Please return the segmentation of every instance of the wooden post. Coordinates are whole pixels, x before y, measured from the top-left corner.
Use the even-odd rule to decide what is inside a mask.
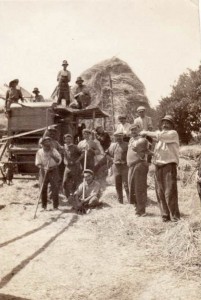
[[[114,105],[113,92],[113,88],[111,75],[109,72],[109,77],[110,91],[111,99],[112,113],[113,130],[114,133],[115,130],[115,125],[114,110]]]
[[[93,110],[93,119],[92,128],[94,131],[95,125],[95,110]]]

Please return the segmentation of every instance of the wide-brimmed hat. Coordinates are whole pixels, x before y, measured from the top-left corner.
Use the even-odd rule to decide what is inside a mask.
[[[89,169],[85,169],[83,172],[83,174],[89,174],[94,175],[94,172],[93,171]]]
[[[137,108],[137,112],[144,111],[147,109],[143,106],[140,106]]]
[[[62,65],[63,66],[64,65],[68,65],[68,64],[67,60],[63,60]]]
[[[161,122],[165,120],[168,121],[174,125],[174,120],[172,116],[171,115],[167,115],[161,119]]]
[[[77,77],[76,82],[76,83],[80,82],[84,82],[85,81],[81,78],[83,77]]]
[[[13,83],[14,83],[18,84],[19,82],[19,80],[17,79],[15,79],[9,82],[9,86],[10,88]]]
[[[35,87],[32,92],[32,93],[36,93],[36,92],[40,93],[39,89],[36,87]]]

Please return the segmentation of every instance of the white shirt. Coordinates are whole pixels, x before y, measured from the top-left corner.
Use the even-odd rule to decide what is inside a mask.
[[[131,124],[129,123],[121,124],[120,122],[117,126],[116,131],[121,132],[125,135],[129,136],[130,134],[130,130]]]
[[[156,133],[157,143],[154,150],[153,163],[157,165],[162,165],[170,163],[174,163],[179,164],[179,140],[178,133],[174,130],[162,130],[164,131],[159,131]]]
[[[36,154],[35,163],[36,166],[42,165],[43,168],[47,168],[49,162],[49,168],[55,167],[59,165],[60,164],[62,160],[61,156],[57,150],[55,149],[50,150],[52,151],[44,151],[44,149],[42,148],[38,150]],[[50,155],[51,153],[56,157],[60,160],[59,161],[58,163],[52,158],[50,158]]]
[[[137,125],[138,126],[140,130],[151,130],[153,127],[151,117],[146,116],[143,118],[139,117],[134,120],[134,125]]]

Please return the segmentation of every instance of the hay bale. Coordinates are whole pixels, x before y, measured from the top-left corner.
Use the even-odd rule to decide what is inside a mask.
[[[118,114],[126,113],[128,115],[128,119],[132,124],[134,115],[136,114],[136,109],[139,105],[143,105],[150,108],[148,99],[145,94],[145,88],[143,84],[140,80],[127,64],[121,60],[115,57],[113,58],[103,61],[93,66],[81,74],[83,78],[91,91],[93,101],[93,105],[97,105],[111,116],[112,116],[112,109],[111,92],[109,76],[110,74],[112,81],[113,91],[114,107],[114,111],[115,119],[117,120]],[[112,120],[110,119],[107,124],[107,128],[109,131],[112,130]]]

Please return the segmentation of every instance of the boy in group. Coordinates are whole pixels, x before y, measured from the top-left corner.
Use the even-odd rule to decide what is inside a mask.
[[[127,158],[127,164],[129,168],[128,174],[129,196],[129,203],[135,205],[136,215],[141,216],[146,216],[145,210],[147,201],[147,182],[148,164],[146,160],[149,146],[149,143],[146,138],[142,138],[139,134],[139,127],[136,125],[131,125],[130,132],[131,132],[131,136],[128,147]]]

